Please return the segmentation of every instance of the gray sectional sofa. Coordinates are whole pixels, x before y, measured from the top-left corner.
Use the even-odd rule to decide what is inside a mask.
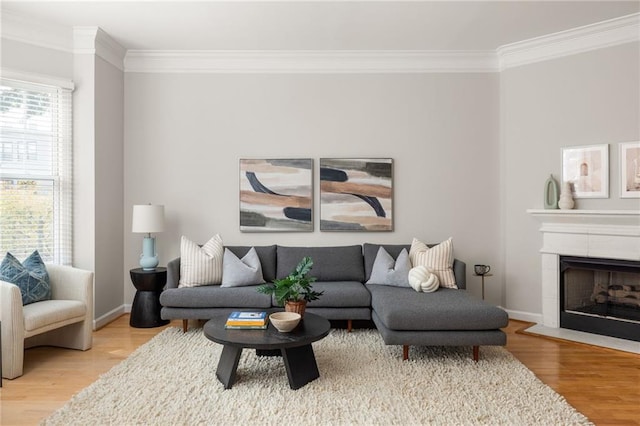
[[[315,276],[314,290],[325,292],[321,298],[308,304],[306,311],[320,315],[330,320],[346,320],[350,332],[353,320],[372,320],[386,344],[403,346],[403,359],[408,359],[409,346],[473,346],[473,359],[478,360],[480,345],[506,345],[506,335],[500,328],[508,325],[508,316],[504,310],[473,297],[465,291],[465,263],[455,259],[453,267],[458,289],[441,288],[432,293],[422,293],[406,287],[367,284],[380,244],[368,244],[333,247],[291,247],[278,245],[255,247],[260,260],[264,279],[268,282],[287,276],[304,256],[311,256],[314,263],[311,275]],[[258,293],[255,286],[232,287],[208,286],[179,288],[180,258],[169,261],[167,284],[160,297],[162,319],[182,319],[185,331],[189,319],[207,319],[216,313],[237,310],[269,309],[277,306],[271,296]],[[403,248],[409,250],[408,245],[381,245],[395,259]],[[251,246],[226,246],[240,259],[250,250]]]

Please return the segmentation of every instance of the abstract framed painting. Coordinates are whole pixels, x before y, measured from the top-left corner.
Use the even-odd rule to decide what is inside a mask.
[[[625,142],[619,144],[619,159],[620,181],[620,198],[640,198],[640,142]]]
[[[240,231],[245,232],[267,232],[290,231],[313,232],[313,159],[240,159]]]
[[[562,149],[562,178],[563,182],[570,182],[573,188],[573,194],[574,198],[609,198],[609,144],[567,147]]]
[[[320,231],[393,231],[393,226],[393,160],[389,158],[320,158]]]

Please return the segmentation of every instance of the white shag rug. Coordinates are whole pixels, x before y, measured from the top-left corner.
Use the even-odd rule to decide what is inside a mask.
[[[502,347],[481,347],[479,363],[472,361],[471,348],[447,348],[411,347],[410,361],[402,361],[400,346],[386,346],[376,330],[332,330],[329,336],[313,345],[321,377],[296,391],[290,389],[281,357],[257,357],[254,350],[244,350],[238,368],[236,381],[231,390],[224,390],[215,373],[222,346],[205,339],[201,328],[184,333],[179,328],[170,328],[163,331],[70,400],[67,404],[42,422],[46,425],[267,425],[389,425],[441,424],[446,425],[578,425],[591,424],[585,416],[578,412]]]

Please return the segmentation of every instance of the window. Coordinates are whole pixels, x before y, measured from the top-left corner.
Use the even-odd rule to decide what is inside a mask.
[[[13,143],[9,142],[2,142],[1,145],[1,151],[0,164],[9,162],[13,160]]]
[[[70,264],[72,259],[72,108],[71,87],[62,87],[4,78],[0,79],[0,144],[2,148],[0,159],[0,251],[9,251],[21,260],[37,249],[46,262]]]

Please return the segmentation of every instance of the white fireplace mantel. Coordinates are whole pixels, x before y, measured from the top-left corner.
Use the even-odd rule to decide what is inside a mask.
[[[540,230],[543,234],[543,245],[541,249],[541,253],[615,259],[640,260],[640,211],[628,210],[553,210],[531,209],[526,211],[542,223]]]
[[[567,224],[586,224],[595,225],[600,224],[604,225],[635,226],[640,231],[640,210],[579,210],[541,209],[530,209],[526,211],[544,223]]]
[[[559,259],[560,255],[612,259],[622,259],[640,261],[640,211],[622,210],[552,210],[530,209],[528,213],[542,222],[540,230],[543,235],[543,244],[541,249],[542,283],[542,313],[544,327],[559,328]]]

